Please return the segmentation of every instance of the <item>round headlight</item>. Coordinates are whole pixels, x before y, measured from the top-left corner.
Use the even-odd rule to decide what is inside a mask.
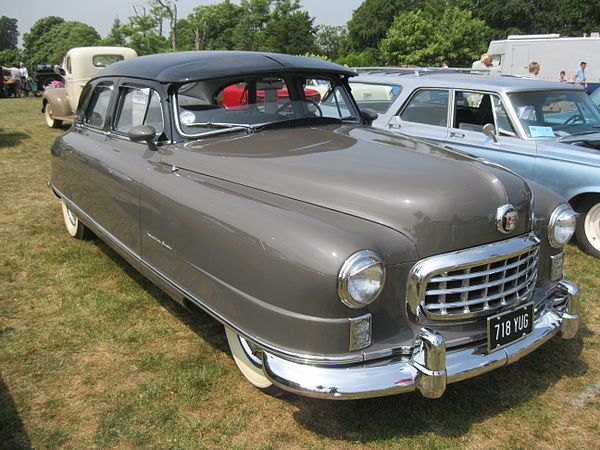
[[[550,243],[553,247],[558,248],[565,246],[569,241],[575,231],[577,214],[570,206],[563,204],[556,207],[551,216],[548,229],[548,238]]]
[[[338,274],[338,295],[343,303],[352,308],[361,308],[373,302],[378,296],[383,288],[385,277],[385,268],[379,256],[370,250],[362,250],[349,257],[344,263]]]

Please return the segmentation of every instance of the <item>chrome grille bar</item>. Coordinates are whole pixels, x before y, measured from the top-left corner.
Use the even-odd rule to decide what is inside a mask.
[[[539,256],[539,242],[533,233],[479,247],[427,258],[416,264],[410,272],[408,287],[408,303],[413,312],[418,315],[422,314],[433,320],[459,320],[490,315],[510,305],[515,305],[527,299],[532,294],[537,278],[537,268]]]

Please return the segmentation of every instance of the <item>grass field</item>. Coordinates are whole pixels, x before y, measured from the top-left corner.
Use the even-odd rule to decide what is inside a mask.
[[[414,393],[385,398],[344,402],[331,402],[288,395],[277,398],[260,393],[241,377],[229,353],[223,328],[203,312],[187,312],[153,286],[99,240],[83,242],[69,238],[64,230],[58,202],[46,185],[49,174],[49,148],[53,139],[65,130],[51,130],[44,124],[40,98],[0,99],[0,241],[0,448],[232,448],[553,448],[597,448],[600,435],[600,363],[599,341],[600,262],[569,246],[565,268],[568,278],[581,286],[584,322],[575,340],[554,339],[522,361],[480,377],[449,386],[443,398],[432,401]]]

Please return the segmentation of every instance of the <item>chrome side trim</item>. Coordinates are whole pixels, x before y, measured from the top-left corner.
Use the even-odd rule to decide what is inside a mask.
[[[443,336],[425,327],[420,330],[412,356],[395,358],[337,368],[305,365],[286,360],[266,352],[262,354],[264,374],[276,385],[286,390],[310,397],[333,399],[354,399],[383,396],[418,390],[426,397],[435,398],[443,394],[447,384],[474,377],[519,360],[536,349],[560,331],[566,339],[574,337],[579,322],[578,309],[578,287],[564,280],[560,282],[561,298],[557,306],[544,310],[535,321],[532,334],[502,349],[489,353],[485,352],[486,343],[448,352]],[[562,294],[567,298],[563,303]]]

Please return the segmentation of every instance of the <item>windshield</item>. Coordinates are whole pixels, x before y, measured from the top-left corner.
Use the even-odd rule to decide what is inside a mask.
[[[532,138],[549,137],[563,137],[578,133],[598,131],[600,127],[600,114],[583,91],[553,91],[549,92],[530,92],[518,93],[509,95],[516,114],[527,135]]]
[[[273,124],[294,125],[325,123],[345,121],[359,123],[359,116],[345,88],[334,78],[293,74],[262,74],[229,79],[217,79],[194,82],[181,85],[177,88],[175,105],[180,133],[187,137],[222,133],[238,130],[253,130]]]

